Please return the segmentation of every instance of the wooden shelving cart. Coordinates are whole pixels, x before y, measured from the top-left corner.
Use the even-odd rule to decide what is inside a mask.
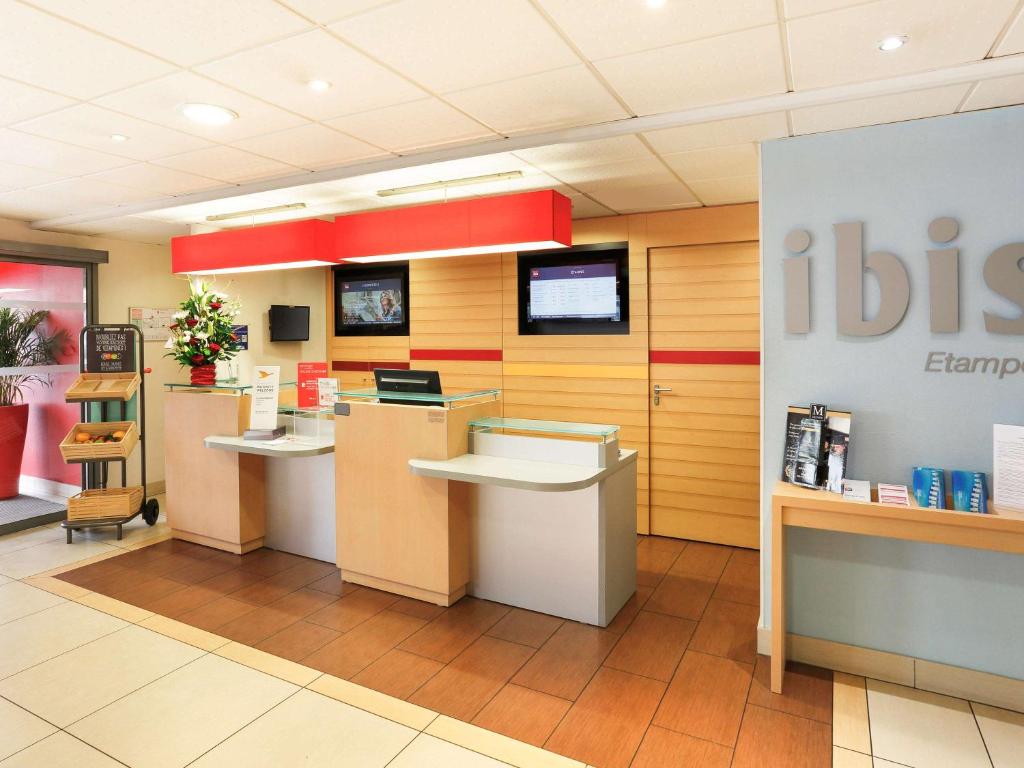
[[[80,375],[65,394],[66,401],[82,403],[81,423],[75,425],[59,446],[65,462],[83,464],[83,490],[68,500],[68,519],[60,523],[66,530],[68,543],[72,542],[73,531],[116,525],[118,541],[122,538],[124,525],[140,514],[148,525],[154,525],[159,517],[159,506],[156,499],[146,499],[146,467],[144,341],[140,328],[129,324],[94,324],[85,326],[80,333]],[[141,454],[141,485],[128,487],[126,464],[137,445]],[[108,487],[109,467],[110,462],[121,464],[121,487]],[[136,418],[128,419],[128,403],[138,393]],[[110,437],[102,443],[79,439],[79,435]],[[112,407],[116,404],[120,413],[118,421],[110,421]]]

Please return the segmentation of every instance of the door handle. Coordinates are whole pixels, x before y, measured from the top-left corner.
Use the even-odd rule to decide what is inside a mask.
[[[657,384],[654,384],[653,389],[653,404],[656,406],[660,404],[660,397],[661,393],[666,392],[672,392],[672,387],[663,387]]]

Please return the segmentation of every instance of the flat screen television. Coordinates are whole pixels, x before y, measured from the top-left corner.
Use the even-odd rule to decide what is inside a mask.
[[[388,265],[383,267],[365,268],[336,267],[334,272],[335,336],[409,335],[408,280],[408,265]]]
[[[518,255],[519,331],[521,335],[550,335],[629,334],[629,320],[628,243],[617,242]]]
[[[272,305],[269,310],[270,336],[270,341],[309,341],[310,306],[302,306]]]

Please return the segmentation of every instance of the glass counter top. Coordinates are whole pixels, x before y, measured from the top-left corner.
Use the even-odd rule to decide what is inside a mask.
[[[365,399],[375,399],[382,402],[399,401],[411,401],[427,403],[450,407],[464,401],[482,398],[496,399],[500,394],[500,390],[496,389],[444,394],[381,391],[375,388],[342,390],[337,393],[338,401],[346,398]]]
[[[253,384],[248,384],[225,382],[218,382],[212,385],[204,384],[180,383],[168,382],[163,385],[171,390],[179,389],[188,390],[214,390],[228,392],[245,393],[253,388]],[[296,386],[297,381],[285,381],[280,383],[280,387]]]
[[[578,437],[600,438],[602,442],[606,442],[619,432],[620,427],[615,425],[555,421],[496,417],[486,417],[469,421],[469,429],[482,432],[500,430],[509,430],[519,432],[529,432]]]

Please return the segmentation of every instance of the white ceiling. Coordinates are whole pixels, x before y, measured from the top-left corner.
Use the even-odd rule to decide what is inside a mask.
[[[442,199],[439,191],[383,199],[377,189],[520,169],[523,178],[449,190],[448,198],[552,187],[571,196],[576,217],[752,201],[758,194],[758,142],[774,138],[1024,103],[1024,74],[828,103],[588,141],[550,145],[339,180],[295,185],[304,173],[457,146],[813,90],[837,88],[1024,53],[1024,0],[672,0],[654,10],[643,0],[216,0],[0,0],[0,216],[29,220],[52,219],[112,207],[99,219],[63,227],[69,231],[161,242],[213,214],[302,201],[308,208],[259,220],[281,220]],[[184,101],[217,103],[238,112],[238,120],[217,129],[190,123],[178,110]],[[168,206],[167,197],[222,190],[224,199]],[[288,177],[289,188],[242,195],[238,186]],[[910,44],[890,54],[878,51],[877,41],[889,34],[908,34]],[[321,94],[306,87],[310,79],[326,79],[334,86]]]

